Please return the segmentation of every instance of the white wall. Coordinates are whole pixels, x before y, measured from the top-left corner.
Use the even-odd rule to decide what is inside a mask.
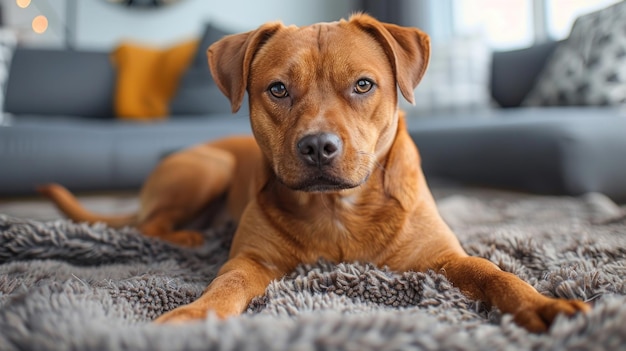
[[[132,9],[122,6],[109,4],[102,0],[73,0],[77,3],[76,48],[99,49],[109,50],[122,40],[129,40],[161,46],[165,46],[177,41],[200,35],[204,24],[209,21],[234,32],[252,29],[267,21],[281,20],[286,24],[304,25],[321,21],[333,21],[346,16],[352,11],[353,0],[235,0],[182,0],[179,4],[171,5],[161,9]],[[6,25],[16,29],[22,42],[27,45],[50,46],[63,46],[65,35],[64,23],[66,0],[33,0],[31,6],[26,9],[18,8],[14,0],[2,0]],[[47,32],[41,35],[33,33],[30,29],[30,23],[35,16],[43,12],[49,17],[50,26]]]

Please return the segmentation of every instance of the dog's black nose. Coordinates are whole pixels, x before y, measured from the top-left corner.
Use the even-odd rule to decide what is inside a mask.
[[[343,145],[341,140],[337,135],[330,133],[320,133],[305,136],[297,142],[297,148],[301,159],[311,166],[322,166],[331,163],[337,156],[341,154]]]

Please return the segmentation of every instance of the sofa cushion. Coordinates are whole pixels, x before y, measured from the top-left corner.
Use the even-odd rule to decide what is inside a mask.
[[[137,122],[118,119],[102,120],[68,116],[45,117],[24,115],[14,119],[13,125],[0,128],[0,196],[33,194],[37,185],[52,182],[58,182],[75,191],[90,191],[128,189],[138,189],[163,156],[191,145],[230,135],[251,134],[248,118],[234,117],[229,113],[223,115],[201,116],[182,116],[178,118],[149,122]]]
[[[113,114],[113,95],[115,80],[115,72],[109,58],[109,54],[104,52],[26,48],[18,47],[15,51],[12,61],[6,90],[5,103],[5,111],[18,115],[23,114],[33,114],[50,116],[67,115],[80,116],[90,118],[111,118]]]
[[[116,116],[127,119],[152,119],[156,117],[165,117],[169,115],[169,104],[177,89],[183,73],[188,67],[198,46],[198,42],[194,40],[181,43],[165,49],[161,49],[130,43],[123,43],[112,52],[112,59],[117,69],[117,79],[114,104]]]
[[[626,2],[621,2],[607,8],[578,18],[573,25],[569,38],[557,48],[524,104],[529,106],[548,105],[611,105],[626,104],[626,31],[623,26],[626,21]]]
[[[496,103],[501,107],[507,108],[514,107],[519,107],[532,88],[549,58],[560,43],[561,42],[551,41],[523,49],[508,51],[494,52],[492,60],[490,89],[491,87],[491,95]]]
[[[439,178],[469,184],[506,188],[537,193],[577,195],[588,192],[601,192],[619,201],[626,201],[626,139],[623,134],[626,129],[626,111],[607,107],[562,107],[558,108],[524,108],[493,110],[490,115],[466,113],[461,118],[457,113],[435,119],[408,118],[410,133],[420,150],[424,172],[430,178]]]

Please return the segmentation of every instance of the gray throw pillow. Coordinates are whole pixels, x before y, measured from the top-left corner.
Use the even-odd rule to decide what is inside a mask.
[[[184,77],[180,87],[177,92],[174,98],[170,103],[170,110],[172,115],[202,115],[216,113],[231,113],[231,108],[228,100],[212,80],[212,78],[193,70],[188,76]]]
[[[626,2],[620,2],[610,7],[578,18],[573,25],[569,38],[556,49],[534,86],[525,99],[523,105],[527,106],[574,105],[618,105],[626,103]]]
[[[207,24],[204,32],[190,66],[185,72],[181,78],[178,90],[170,103],[170,111],[173,116],[180,115],[202,115],[216,113],[223,113],[231,111],[229,102],[219,90],[212,78],[209,70],[206,52],[209,46],[229,33],[216,27],[211,24]]]

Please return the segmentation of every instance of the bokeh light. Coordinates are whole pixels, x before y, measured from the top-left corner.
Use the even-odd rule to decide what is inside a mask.
[[[22,8],[26,8],[30,5],[31,1],[32,0],[16,0],[16,3],[18,7]]]
[[[41,15],[39,15],[34,18],[32,22],[32,28],[35,33],[41,34],[45,32],[47,30],[48,26],[48,20],[45,16]]]

